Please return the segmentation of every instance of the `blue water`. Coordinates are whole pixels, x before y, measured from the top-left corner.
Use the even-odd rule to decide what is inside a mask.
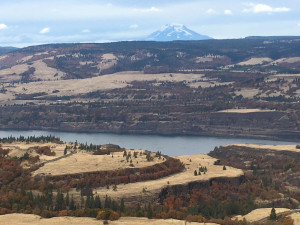
[[[54,135],[66,142],[75,142],[76,140],[80,143],[105,144],[117,144],[123,147],[135,149],[144,149],[154,151],[160,151],[164,154],[172,156],[197,154],[206,153],[214,149],[215,146],[231,144],[266,144],[270,145],[287,144],[300,144],[296,142],[291,142],[267,140],[256,139],[238,138],[207,137],[191,136],[170,136],[148,135],[135,135],[99,133],[79,133],[67,132],[45,131],[32,130],[30,131],[17,131],[14,130],[10,131],[0,131],[0,137],[4,137],[13,136],[17,137],[21,135],[26,136]]]

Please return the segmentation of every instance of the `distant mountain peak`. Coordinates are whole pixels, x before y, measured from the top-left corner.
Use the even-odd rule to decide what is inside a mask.
[[[173,24],[167,24],[161,27],[161,29],[151,34],[147,37],[147,40],[158,41],[165,41],[184,40],[203,40],[212,39],[211,37],[204,35],[202,35],[198,33],[187,28],[185,25],[181,24],[171,23]]]

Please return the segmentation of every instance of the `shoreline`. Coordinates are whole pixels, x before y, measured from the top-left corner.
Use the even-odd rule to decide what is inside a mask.
[[[227,134],[229,135],[221,134],[202,133],[198,134],[190,134],[184,133],[180,134],[176,133],[172,134],[156,133],[148,132],[150,133],[142,132],[110,132],[112,131],[104,132],[106,131],[82,130],[83,131],[74,130],[74,131],[66,129],[67,130],[61,129],[49,128],[44,128],[22,129],[16,129],[4,128],[0,128],[0,133],[1,131],[14,132],[31,132],[29,131],[36,132],[58,132],[65,133],[86,134],[84,133],[93,134],[105,134],[109,135],[132,136],[142,136],[165,137],[208,137],[217,138],[224,139],[222,138],[235,139],[253,139],[271,141],[293,142],[300,142],[300,139],[294,138],[287,139],[274,136],[251,135],[241,135]]]

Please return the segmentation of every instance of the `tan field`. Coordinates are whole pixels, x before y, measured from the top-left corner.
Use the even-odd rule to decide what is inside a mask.
[[[300,225],[300,212],[296,213],[294,213],[290,216],[294,221],[294,225]]]
[[[243,66],[250,65],[258,65],[271,62],[274,61],[270,58],[263,57],[265,58],[252,58],[246,61],[241,62],[236,65],[240,65]]]
[[[0,215],[0,224],[3,225],[100,225],[104,223],[100,220],[97,220],[92,218],[82,217],[56,217],[48,219],[35,215],[25,214],[9,214],[5,215]],[[164,219],[153,219],[141,218],[127,217],[123,217],[116,221],[109,221],[109,225],[185,225],[185,221],[170,219],[162,220]],[[205,224],[201,223],[191,222],[191,223],[187,222],[188,225]],[[207,225],[215,225],[212,223],[204,223]]]
[[[241,95],[245,98],[252,98],[260,93],[260,90],[258,89],[253,89],[255,88],[249,89],[251,88],[243,88],[239,91],[235,91],[235,93],[237,96]]]
[[[296,63],[300,61],[300,57],[291,57],[287,58],[282,58],[274,61],[270,63],[271,65],[275,64],[284,63]]]
[[[261,208],[252,211],[246,215],[244,216],[236,216],[232,218],[234,219],[243,220],[244,218],[249,222],[254,222],[269,216],[272,208]],[[285,212],[290,210],[291,209],[283,208],[275,208],[277,214],[278,213]]]
[[[43,60],[37,60],[32,64],[32,68],[33,67],[36,69],[33,75],[33,79],[38,80],[38,79],[43,80],[55,80],[59,79],[60,80],[65,74],[65,73],[51,67],[48,67],[46,63],[43,62]]]
[[[270,112],[275,110],[271,110],[255,109],[229,109],[225,110],[222,110],[217,112],[228,113],[246,113],[261,112]]]
[[[34,156],[38,155],[34,150],[30,149],[30,148],[46,146],[49,146],[51,150],[55,152],[57,154],[54,156],[39,155],[40,158],[40,162],[45,162],[61,156],[64,154],[64,151],[66,144],[46,143],[36,143],[32,142],[27,144],[28,143],[22,142],[15,142],[10,144],[8,143],[1,144],[3,148],[9,148],[10,150],[9,154],[11,157],[15,157],[13,156],[19,157],[23,156],[26,152],[30,153],[30,155]]]
[[[154,157],[156,153],[152,153],[154,160],[149,162],[148,162],[146,158],[145,151],[141,150],[129,150],[125,150],[132,155],[131,159],[127,162],[126,157],[123,157],[123,152],[116,152],[111,155],[93,155],[85,151],[81,151],[69,157],[61,159],[57,161],[49,163],[35,171],[34,171],[33,175],[36,175],[42,173],[54,175],[58,175],[79,173],[97,171],[115,170],[125,168],[139,168],[153,165],[159,163],[163,163],[163,156],[160,160],[158,157]],[[134,151],[138,153],[136,158],[133,157]],[[133,167],[130,162],[130,161],[132,160]]]
[[[223,166],[214,165],[215,159],[205,154],[195,155],[183,156],[175,157],[182,161],[185,164],[186,170],[180,173],[176,174],[163,178],[149,181],[118,185],[117,191],[103,187],[99,188],[95,190],[95,194],[104,197],[107,195],[115,199],[128,198],[132,198],[137,200],[141,200],[146,197],[156,195],[160,193],[161,189],[168,186],[177,185],[181,185],[196,181],[203,181],[208,180],[212,178],[219,177],[237,177],[243,175],[243,171],[242,170],[226,166],[227,170],[223,170]],[[193,171],[197,170],[198,172],[200,166],[204,167],[206,166],[208,170],[206,174],[195,176]]]
[[[132,71],[122,72],[90,78],[69,80],[59,80],[65,74],[50,67],[48,67],[43,61],[37,60],[32,64],[36,66],[36,70],[33,75],[36,79],[43,77],[42,81],[26,83],[19,83],[14,86],[5,86],[7,92],[1,95],[0,99],[3,103],[15,99],[14,95],[22,94],[45,93],[50,96],[71,96],[93,92],[99,90],[108,90],[120,88],[124,88],[131,85],[132,81],[151,81],[156,83],[156,85],[160,85],[164,82],[183,82],[188,86],[192,88],[205,87],[224,85],[230,84],[230,82],[221,83],[216,81],[216,79],[211,79],[203,78],[204,75],[200,74],[165,73],[163,74],[145,74],[140,71]],[[28,66],[24,64],[20,64],[14,68],[0,71],[0,76],[8,77],[7,74],[11,74],[15,71],[19,71],[15,75],[9,76],[9,79],[20,79],[18,74],[27,70]],[[107,66],[111,61],[107,62],[101,66]]]
[[[60,159],[56,161],[48,163],[38,169],[39,170],[34,171],[33,176],[41,173],[54,175],[58,175],[78,173],[98,171],[115,170],[123,168],[139,168],[153,165],[159,163],[161,163],[165,160],[164,157],[159,158],[155,157],[155,153],[151,153],[152,158],[153,156],[153,161],[147,161],[145,153],[146,154],[144,150],[134,150],[126,149],[127,153],[130,153],[132,157],[127,162],[126,157],[123,157],[123,152],[116,152],[111,155],[94,155],[90,152],[82,151],[79,150],[74,154],[65,158]],[[13,143],[9,144],[8,143],[2,144],[3,148],[9,148],[10,150],[9,155],[12,157],[22,157],[27,151],[32,157],[38,155],[32,148],[36,147],[49,146],[51,150],[57,154],[54,156],[39,155],[40,161],[39,163],[46,162],[62,156],[64,155],[64,150],[66,145],[71,146],[70,144],[44,143],[34,143],[16,142]],[[134,152],[137,152],[137,158],[134,157]],[[69,149],[67,154],[71,154]],[[26,168],[26,163],[22,165]],[[131,164],[132,159],[132,166]]]
[[[291,151],[300,153],[300,149],[298,149],[297,150],[296,145],[266,145],[250,144],[234,144],[233,146],[237,146],[253,148],[260,149],[267,149],[279,151]],[[233,145],[225,145],[227,146],[231,146]]]

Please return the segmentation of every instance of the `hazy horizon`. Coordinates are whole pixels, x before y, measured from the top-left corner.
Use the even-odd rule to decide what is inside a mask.
[[[0,1],[1,12],[0,17],[0,46],[9,46],[22,47],[32,45],[52,43],[97,43],[123,41],[141,40],[164,25],[174,23],[183,24],[192,30],[200,34],[207,35],[216,39],[239,38],[250,36],[300,36],[300,6],[296,0],[276,1],[267,0],[245,2],[236,0],[223,1],[219,0],[213,1],[198,1],[190,0],[186,1],[172,0],[161,1],[155,0],[143,1],[131,0],[126,2],[118,0],[105,1],[90,0],[83,2],[76,0],[72,1],[68,0],[45,2],[34,0],[16,1]]]

